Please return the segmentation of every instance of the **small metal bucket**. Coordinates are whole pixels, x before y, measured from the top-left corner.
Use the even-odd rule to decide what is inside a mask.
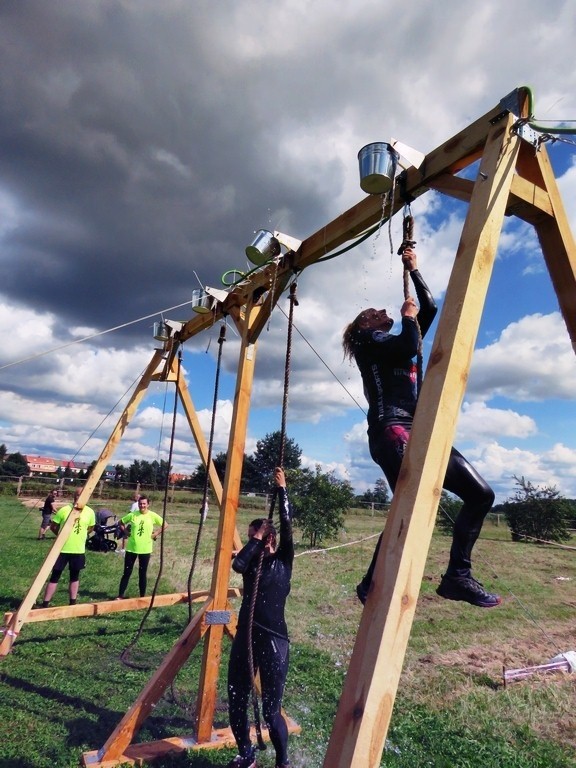
[[[399,158],[398,154],[389,143],[377,142],[364,146],[358,153],[361,189],[368,194],[383,194],[389,191],[392,187]]]
[[[246,255],[253,264],[259,266],[279,255],[281,251],[279,242],[270,231],[262,229],[257,232],[253,242],[245,250]]]
[[[198,313],[208,313],[212,311],[214,301],[212,297],[203,290],[199,289],[192,291],[192,309]]]
[[[165,342],[169,340],[170,336],[170,327],[163,321],[158,321],[153,324],[153,338],[158,341]]]

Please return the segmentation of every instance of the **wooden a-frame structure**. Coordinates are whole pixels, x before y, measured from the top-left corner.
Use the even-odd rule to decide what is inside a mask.
[[[402,175],[389,209],[389,216],[431,188],[468,203],[468,211],[430,357],[408,447],[387,522],[369,597],[364,610],[324,763],[325,768],[376,768],[380,763],[411,628],[440,495],[504,217],[514,215],[535,227],[572,344],[576,351],[576,249],[545,146],[538,146],[528,126],[529,89],[519,88],[476,121],[427,155],[421,169],[409,168]],[[302,242],[301,248],[259,269],[233,288],[211,315],[198,315],[185,324],[175,337],[182,342],[211,326],[216,318],[230,315],[240,331],[241,341],[226,473],[220,495],[212,466],[209,475],[221,507],[213,579],[204,604],[101,749],[83,755],[84,766],[114,766],[123,762],[138,763],[173,749],[213,747],[228,743],[213,727],[222,636],[226,628],[233,631],[234,620],[228,600],[229,572],[258,336],[294,271],[301,271],[376,224],[382,217],[381,197],[369,196]],[[151,744],[131,744],[134,735],[201,639],[204,643],[195,735],[189,739],[169,739]],[[79,503],[87,501],[141,396],[136,394],[101,456]],[[144,390],[153,377],[174,377],[174,349],[162,363],[163,354],[156,353],[140,385]],[[26,599],[11,621],[4,643],[10,644],[24,622],[32,603]],[[207,452],[197,422],[187,416],[203,459]],[[456,175],[480,160],[475,180]]]

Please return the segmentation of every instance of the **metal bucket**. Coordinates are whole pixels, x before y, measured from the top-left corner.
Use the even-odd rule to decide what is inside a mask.
[[[360,177],[360,185],[363,191],[369,194],[383,194],[389,191],[392,187],[399,158],[398,154],[389,143],[377,142],[362,147],[358,154]]]
[[[170,336],[170,327],[164,321],[160,321],[153,324],[153,338],[158,341],[165,342],[169,340]]]
[[[246,255],[253,264],[259,266],[279,255],[281,251],[279,242],[270,231],[262,229],[257,232],[253,242],[245,250]]]
[[[212,311],[214,299],[202,289],[192,290],[192,309],[199,313],[208,313]]]

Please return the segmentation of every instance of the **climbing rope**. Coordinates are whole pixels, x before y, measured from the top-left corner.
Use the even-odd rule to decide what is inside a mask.
[[[211,423],[206,462],[202,502],[200,509],[200,518],[193,555],[191,566],[188,576],[187,584],[188,598],[188,622],[192,621],[192,598],[191,593],[192,581],[195,570],[201,537],[207,512],[209,483],[209,471],[212,459],[215,425],[221,366],[223,345],[226,334],[226,325],[224,322],[221,326],[218,341],[219,346],[215,378]]]
[[[398,250],[398,254],[402,255],[407,248],[413,248],[416,243],[414,239],[414,220],[410,210],[410,206],[408,203],[405,207],[403,222],[403,240]],[[421,389],[423,376],[422,343],[422,337],[420,327],[417,318],[413,318],[416,324],[418,338],[416,372],[417,376],[416,391],[418,396]],[[403,289],[405,302],[410,296],[410,285],[409,270],[405,267],[403,271]]]
[[[253,653],[253,629],[255,608],[265,553],[265,548],[263,548],[258,561],[252,590],[247,631],[248,659],[250,674],[255,727],[259,750],[265,750],[266,746],[262,737],[258,699],[256,689],[256,677]],[[290,304],[289,312],[284,377],[284,383],[280,437],[280,445],[277,466],[282,467],[284,462],[284,454],[286,438],[286,427],[290,372],[292,339],[293,317],[294,307],[299,305],[296,297],[297,283],[293,282],[290,287],[290,292],[289,296]],[[278,489],[276,485],[271,498],[268,520],[272,521],[276,498],[278,494]]]

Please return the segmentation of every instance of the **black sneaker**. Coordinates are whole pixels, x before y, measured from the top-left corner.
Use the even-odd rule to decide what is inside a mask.
[[[485,608],[489,608],[498,606],[503,601],[499,595],[490,593],[485,590],[482,584],[471,576],[466,577],[462,576],[453,576],[443,575],[441,582],[436,591],[438,595],[446,599],[458,601],[464,601],[476,606]]]
[[[362,580],[356,587],[356,593],[359,600],[364,606],[368,596],[368,590]]]
[[[229,762],[227,768],[257,768],[257,763],[255,757],[255,753],[253,750],[249,755],[244,757],[239,755],[236,756],[233,760]]]

